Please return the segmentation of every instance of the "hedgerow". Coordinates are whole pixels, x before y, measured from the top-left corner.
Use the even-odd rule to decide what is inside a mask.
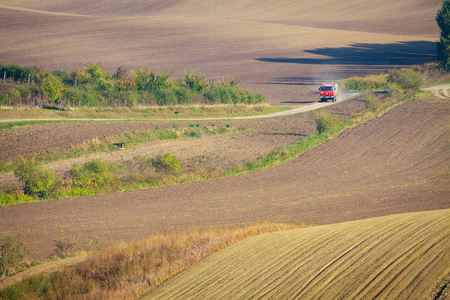
[[[94,63],[86,63],[83,68],[70,72],[57,70],[52,72],[45,72],[42,68],[21,66],[14,64],[7,65],[0,64],[0,75],[4,75],[4,80],[27,84],[27,88],[13,89],[8,93],[0,95],[0,105],[14,105],[27,98],[29,103],[33,100],[29,98],[30,93],[35,97],[35,103],[41,103],[36,98],[43,99],[51,105],[64,103],[66,107],[133,107],[139,105],[144,106],[157,105],[162,106],[202,104],[250,104],[265,103],[266,99],[261,94],[255,94],[250,91],[239,86],[239,80],[233,78],[229,80],[222,79],[216,84],[200,72],[188,71],[183,78],[171,80],[172,72],[157,72],[148,68],[140,68],[129,71],[120,66],[114,74],[107,74],[99,61]]]

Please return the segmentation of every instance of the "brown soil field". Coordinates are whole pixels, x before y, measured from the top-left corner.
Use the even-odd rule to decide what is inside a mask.
[[[336,138],[304,154],[288,163],[272,168],[228,178],[105,195],[32,203],[0,208],[0,231],[9,231],[19,235],[31,250],[33,259],[46,259],[52,250],[52,239],[61,234],[72,237],[80,243],[90,236],[99,240],[102,247],[121,241],[126,241],[155,232],[201,226],[255,222],[260,219],[267,220],[315,222],[326,224],[397,213],[450,208],[449,170],[450,154],[447,147],[450,136],[450,103],[446,100],[414,100],[393,109],[384,115],[344,132]],[[303,114],[259,122],[279,124],[266,127],[281,129]],[[286,135],[301,134],[303,129],[286,127]],[[283,134],[274,134],[274,138]]]
[[[392,68],[436,61],[435,51],[439,33],[434,17],[443,1],[437,0],[401,0],[397,1],[381,0],[373,2],[362,0],[272,1],[268,0],[222,1],[177,0],[171,1],[152,0],[112,1],[104,2],[56,0],[29,1],[3,0],[0,6],[0,25],[1,30],[0,61],[36,65],[49,69],[73,70],[87,62],[100,61],[110,74],[122,65],[129,70],[144,66],[163,71],[174,71],[174,77],[182,76],[185,70],[201,71],[216,80],[232,76],[239,77],[243,86],[266,96],[273,105],[297,105],[317,99],[316,90],[319,83],[325,81],[333,81],[347,77],[381,71]]]
[[[205,137],[194,139],[182,138],[175,140],[156,140],[150,143],[111,153],[98,153],[48,164],[44,167],[53,170],[58,179],[63,177],[64,173],[69,170],[74,163],[83,163],[88,160],[101,158],[108,161],[115,162],[130,160],[137,156],[144,156],[153,157],[162,152],[167,152],[176,156],[184,168],[195,167],[195,163],[200,156],[204,163],[203,167],[224,167],[237,164],[242,161],[271,151],[278,147],[290,144],[315,130],[315,123],[309,112],[280,118],[275,118],[259,120],[202,121],[198,122],[136,122],[132,121],[108,122],[75,122],[26,126],[0,131],[0,144],[4,146],[0,152],[0,161],[25,155],[61,149],[96,138],[100,139],[108,136],[135,130],[153,129],[166,126],[172,128],[174,123],[184,128],[190,123],[195,123],[207,126],[214,122],[217,126],[224,126],[228,124],[233,128],[245,128],[246,130],[227,134]],[[366,107],[360,97],[356,97],[349,100],[327,107],[326,110],[344,119],[355,113],[362,111]],[[0,191],[20,186],[17,179],[12,173],[0,174]]]
[[[434,18],[443,1],[439,0],[342,0],[298,0],[227,0],[154,0],[106,1],[38,0],[3,0],[0,5],[0,62],[38,65],[49,70],[60,69],[71,71],[87,62],[101,61],[104,68],[112,74],[120,65],[129,70],[141,67],[174,72],[173,77],[183,76],[185,70],[201,71],[214,80],[232,76],[239,77],[243,86],[266,96],[271,104],[298,106],[317,101],[317,85],[323,82],[435,61],[436,43],[440,34]],[[222,179],[107,195],[33,203],[0,208],[0,230],[18,234],[31,249],[33,259],[44,261],[53,250],[52,239],[61,234],[72,237],[79,243],[91,236],[99,240],[102,247],[159,231],[211,225],[253,222],[258,219],[331,223],[396,213],[449,208],[449,100],[415,100],[396,108],[383,116],[345,132],[338,137],[288,163],[266,170]],[[196,140],[161,141],[102,156],[110,160],[129,159],[138,154],[152,154],[162,150],[174,152],[186,164],[194,156],[218,156],[223,164],[228,164],[272,150],[276,147],[291,143],[316,127],[307,113],[287,117],[255,121],[234,121],[248,130],[219,137],[207,137]],[[65,147],[95,137],[102,137],[127,131],[157,127],[156,123],[134,122],[82,122],[32,126],[0,132],[1,159]],[[347,101],[330,107],[342,117],[362,109],[361,102]],[[49,165],[61,173],[72,164],[94,156]],[[1,189],[17,185],[9,173],[0,176]]]

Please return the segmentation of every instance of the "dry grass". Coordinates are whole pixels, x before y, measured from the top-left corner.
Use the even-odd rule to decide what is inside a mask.
[[[77,266],[66,268],[63,272],[50,275],[43,274],[24,281],[20,284],[12,286],[0,293],[1,299],[15,299],[23,297],[27,299],[53,299],[57,298],[72,299],[130,299],[138,296],[161,284],[163,281],[205,257],[225,247],[252,236],[273,232],[305,227],[303,223],[291,224],[264,222],[260,222],[250,226],[215,227],[157,234],[153,235],[146,239],[135,240],[131,243],[121,243],[93,254]]]
[[[153,292],[145,299],[173,299],[181,297],[188,299],[236,299],[263,298],[288,299],[373,299],[378,297],[384,299],[426,299],[450,272],[449,258],[450,246],[450,210],[437,211],[403,214],[344,223],[268,234],[252,238],[230,247],[214,255],[170,281]]]

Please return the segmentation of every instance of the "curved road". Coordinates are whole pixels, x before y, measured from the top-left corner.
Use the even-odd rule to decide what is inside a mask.
[[[151,121],[198,121],[202,120],[206,121],[213,120],[240,120],[259,119],[277,117],[290,115],[305,112],[310,111],[332,105],[338,102],[344,101],[361,93],[342,93],[338,101],[334,103],[335,102],[318,102],[311,105],[304,106],[281,112],[273,113],[264,115],[252,116],[241,117],[221,118],[204,118],[182,119],[151,119]],[[53,119],[12,119],[0,120],[0,123],[16,122],[23,121],[61,121],[59,120],[68,121],[123,121],[129,119],[84,119],[86,118],[78,119],[71,119],[55,118]]]

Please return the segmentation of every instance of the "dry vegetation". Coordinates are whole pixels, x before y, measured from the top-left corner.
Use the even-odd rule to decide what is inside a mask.
[[[41,294],[48,298],[132,298],[159,284],[167,278],[220,248],[255,234],[292,227],[273,223],[229,230],[213,229],[156,233],[211,225],[250,224],[256,220],[270,220],[316,222],[327,224],[407,212],[449,208],[448,141],[450,137],[448,92],[443,92],[442,99],[413,100],[351,130],[285,164],[261,171],[221,179],[111,194],[0,207],[0,230],[18,234],[31,251],[33,260],[46,260],[52,251],[52,241],[58,236],[69,237],[79,244],[89,236],[108,249],[95,253],[82,263],[57,274],[34,277],[3,292],[0,297],[15,299],[26,293],[31,300]],[[186,70],[199,70],[215,80],[237,76],[244,87],[267,97],[271,104],[300,106],[317,101],[317,83],[434,61],[438,30],[433,18],[441,2],[437,0],[411,0],[367,2],[363,0],[273,1],[269,0],[219,1],[180,0],[170,1],[150,0],[110,1],[106,7],[103,2],[59,0],[28,1],[22,0],[4,0],[0,6],[0,27],[4,28],[0,48],[0,61],[40,66],[52,70],[73,70],[89,61],[100,61],[110,74],[120,65],[130,70],[142,67],[172,71],[178,78]],[[308,298],[427,297],[448,276],[449,210],[386,217],[259,236],[230,247],[186,271],[150,296],[172,297],[181,293],[195,297],[303,297]],[[179,157],[182,165],[201,168],[261,165],[286,156],[292,144],[316,129],[312,115],[301,114],[271,120],[233,122],[232,128],[244,127],[248,130],[222,136],[133,144],[126,150],[91,153],[89,149],[77,157],[56,163],[70,147],[87,148],[112,136],[117,137],[165,126],[177,131],[171,121],[162,125],[140,122],[76,123],[43,124],[0,131],[1,160],[22,156],[56,155],[47,167],[59,170],[58,179],[75,163],[100,158],[114,162],[132,161],[144,155],[154,156],[164,148]],[[352,115],[356,121],[365,120],[364,109],[379,111],[378,99],[372,96],[339,103],[328,108],[342,121]],[[0,174],[0,188],[13,190],[19,184],[8,174]],[[318,18],[324,7],[333,7],[335,18]],[[123,115],[149,118],[153,111],[126,113]],[[0,119],[14,118],[16,111],[0,111]],[[76,111],[74,115],[91,117],[91,111]],[[375,89],[384,75],[378,75],[372,84]],[[3,83],[0,90],[11,88],[10,83]],[[147,240],[134,238],[155,234]],[[111,111],[102,111],[102,116],[111,116]],[[25,112],[43,117],[39,111]],[[177,121],[177,128],[189,126]]]
[[[128,299],[136,297],[159,285],[168,278],[176,274],[205,257],[225,247],[247,238],[266,233],[305,227],[302,223],[289,224],[260,222],[251,226],[217,227],[155,234],[145,239],[140,239],[128,244],[121,243],[93,254],[76,266],[65,268],[61,273],[35,275],[3,290],[0,294],[2,299],[53,299],[57,298],[70,299]]]
[[[440,210],[431,212],[404,214],[345,223],[274,233],[251,238],[223,250],[186,271],[148,295],[147,299],[200,298],[204,299],[247,298],[300,299],[371,299],[379,297],[384,299],[407,298],[424,299],[431,295],[440,282],[450,273],[448,258],[450,251],[450,210]]]

